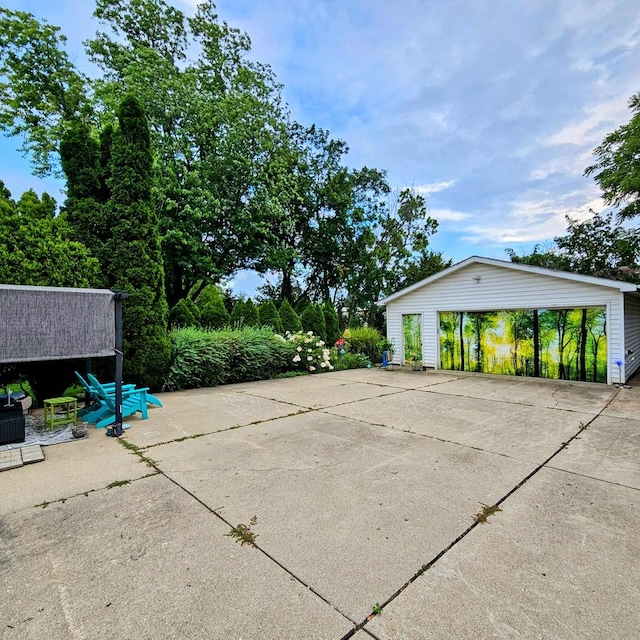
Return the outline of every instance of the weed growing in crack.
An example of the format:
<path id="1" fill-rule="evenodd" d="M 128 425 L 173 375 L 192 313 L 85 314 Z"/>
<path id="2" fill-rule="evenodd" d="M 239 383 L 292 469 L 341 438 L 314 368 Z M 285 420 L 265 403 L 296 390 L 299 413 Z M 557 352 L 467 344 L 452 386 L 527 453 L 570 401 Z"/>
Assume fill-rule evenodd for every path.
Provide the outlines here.
<path id="1" fill-rule="evenodd" d="M 381 605 L 377 602 L 376 602 L 372 609 L 372 614 L 375 616 L 380 615 L 382 612 Z"/>
<path id="2" fill-rule="evenodd" d="M 106 486 L 107 489 L 111 489 L 117 487 L 123 486 L 131 483 L 131 481 L 129 480 L 121 480 L 119 481 L 115 481 L 111 483 Z"/>
<path id="3" fill-rule="evenodd" d="M 126 449 L 130 451 L 139 457 L 140 461 L 144 463 L 149 467 L 157 469 L 156 464 L 154 460 L 144 455 L 139 447 L 134 444 L 129 442 L 122 438 L 118 438 L 117 441 Z"/>
<path id="4" fill-rule="evenodd" d="M 240 542 L 241 546 L 248 544 L 251 546 L 255 547 L 255 540 L 257 536 L 251 529 L 257 522 L 257 516 L 254 515 L 251 519 L 248 526 L 241 523 L 232 528 L 230 532 L 223 535 L 234 538 L 236 542 Z"/>
<path id="5" fill-rule="evenodd" d="M 488 517 L 496 513 L 497 512 L 502 511 L 498 505 L 493 505 L 491 506 L 481 503 L 483 510 L 474 516 L 473 515 L 473 520 L 477 523 L 482 524 L 486 524 L 488 521 Z"/>

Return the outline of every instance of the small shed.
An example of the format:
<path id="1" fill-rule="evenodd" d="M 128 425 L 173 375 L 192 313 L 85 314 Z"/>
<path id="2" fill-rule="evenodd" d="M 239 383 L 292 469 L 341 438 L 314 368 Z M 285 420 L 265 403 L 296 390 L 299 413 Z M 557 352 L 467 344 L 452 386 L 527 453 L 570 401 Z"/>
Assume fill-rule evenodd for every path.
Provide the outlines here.
<path id="1" fill-rule="evenodd" d="M 386 307 L 387 337 L 395 346 L 394 360 L 435 369 L 459 370 L 608 383 L 624 383 L 640 367 L 640 295 L 636 284 L 560 271 L 483 257 L 473 256 L 379 301 L 379 305 Z"/>

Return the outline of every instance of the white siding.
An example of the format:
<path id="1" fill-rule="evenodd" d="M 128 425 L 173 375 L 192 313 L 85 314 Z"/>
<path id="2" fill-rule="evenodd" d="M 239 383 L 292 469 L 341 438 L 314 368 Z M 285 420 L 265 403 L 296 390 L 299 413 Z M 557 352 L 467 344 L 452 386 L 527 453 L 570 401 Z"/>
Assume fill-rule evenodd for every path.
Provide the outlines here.
<path id="1" fill-rule="evenodd" d="M 626 379 L 629 379 L 640 366 L 640 295 L 626 293 L 625 298 L 624 327 L 625 337 L 625 367 Z"/>
<path id="2" fill-rule="evenodd" d="M 530 273 L 497 266 L 475 263 L 390 302 L 387 306 L 387 337 L 394 341 L 398 351 L 402 344 L 402 314 L 423 314 L 423 362 L 425 366 L 439 368 L 439 340 L 438 311 L 471 311 L 521 309 L 607 307 L 608 383 L 619 382 L 619 370 L 615 360 L 624 360 L 624 342 L 623 293 L 614 288 L 578 282 L 555 277 Z M 640 341 L 637 353 L 640 360 Z M 621 374 L 624 381 L 624 366 Z"/>

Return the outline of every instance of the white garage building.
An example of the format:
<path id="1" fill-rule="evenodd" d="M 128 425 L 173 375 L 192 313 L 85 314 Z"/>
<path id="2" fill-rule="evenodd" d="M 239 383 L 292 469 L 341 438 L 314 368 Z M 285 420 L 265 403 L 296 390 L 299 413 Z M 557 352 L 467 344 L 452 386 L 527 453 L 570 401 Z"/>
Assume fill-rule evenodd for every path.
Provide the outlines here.
<path id="1" fill-rule="evenodd" d="M 394 345 L 394 362 L 421 364 L 427 368 L 461 370 L 601 382 L 611 384 L 626 381 L 640 365 L 640 295 L 635 284 L 474 256 L 379 301 L 379 305 L 386 307 L 387 337 Z"/>

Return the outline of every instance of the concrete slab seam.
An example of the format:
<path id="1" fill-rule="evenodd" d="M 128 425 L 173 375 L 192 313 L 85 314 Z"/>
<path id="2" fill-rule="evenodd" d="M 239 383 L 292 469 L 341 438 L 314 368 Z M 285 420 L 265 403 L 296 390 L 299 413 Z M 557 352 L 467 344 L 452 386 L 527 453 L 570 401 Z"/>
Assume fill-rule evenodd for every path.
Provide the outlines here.
<path id="1" fill-rule="evenodd" d="M 380 386 L 385 388 L 394 389 L 387 393 L 383 393 L 377 396 L 380 398 L 407 392 L 413 389 L 394 387 L 387 385 L 380 385 L 368 383 L 360 383 L 375 386 Z M 323 409 L 325 407 L 308 407 L 283 400 L 274 398 L 267 398 L 266 399 L 285 404 L 308 409 L 310 411 L 318 411 Z M 332 407 L 354 404 L 358 402 L 362 402 L 371 399 L 369 398 L 358 398 L 360 399 L 351 400 L 333 405 Z M 265 396 L 258 396 L 247 391 L 246 395 L 263 399 L 265 399 Z"/>
<path id="2" fill-rule="evenodd" d="M 146 451 L 154 447 L 180 442 L 191 439 L 196 439 L 202 437 L 258 425 L 265 424 L 270 422 L 311 412 L 317 410 L 303 407 L 300 407 L 300 410 L 292 413 L 263 420 L 258 420 L 242 425 L 235 425 L 217 430 L 184 436 L 174 439 L 137 447 L 138 452 Z"/>
<path id="3" fill-rule="evenodd" d="M 91 489 L 74 494 L 73 495 L 49 501 L 47 500 L 32 506 L 35 508 L 46 508 L 51 505 L 58 503 L 64 504 L 69 500 L 83 496 L 87 498 L 89 494 L 112 489 L 113 488 L 127 484 L 130 484 L 139 480 L 154 476 L 160 473 L 157 471 L 152 472 L 136 478 L 120 481 L 113 482 L 103 487 Z"/>
<path id="4" fill-rule="evenodd" d="M 504 453 L 496 452 L 480 448 L 475 446 L 441 438 L 428 434 L 419 433 L 410 429 L 402 429 L 384 424 L 371 422 L 358 417 L 349 417 L 350 420 L 360 422 L 369 426 L 382 428 L 409 434 L 420 437 L 430 439 L 447 444 L 450 444 L 501 457 L 514 460 L 520 460 Z M 331 413 L 331 408 L 317 410 L 319 412 L 326 413 L 333 416 L 344 417 L 340 414 Z"/>
<path id="5" fill-rule="evenodd" d="M 518 401 L 509 400 L 507 399 L 495 400 L 491 398 L 486 398 L 486 400 L 497 402 L 501 404 L 506 404 L 527 407 L 535 407 L 539 405 Z M 562 411 L 570 413 L 575 413 L 589 415 L 593 412 L 579 411 L 579 410 L 555 406 L 545 408 L 556 411 Z M 450 393 L 437 394 L 440 395 L 445 395 L 451 397 L 464 398 L 470 400 L 478 400 L 479 397 L 460 394 Z M 429 393 L 433 393 L 430 388 L 437 385 L 432 385 L 429 387 L 424 387 L 413 389 L 413 391 L 427 394 Z"/>
<path id="6" fill-rule="evenodd" d="M 600 478 L 585 474 L 583 474 L 573 471 L 549 465 L 547 468 L 557 471 L 585 478 L 596 481 L 601 482 L 615 486 L 636 491 L 640 491 L 640 488 L 616 482 L 602 478 Z"/>
<path id="7" fill-rule="evenodd" d="M 476 519 L 473 523 L 445 548 L 424 565 L 404 584 L 383 603 L 376 607 L 377 611 L 371 613 L 357 625 L 356 629 L 345 634 L 340 640 L 349 640 L 357 631 L 363 629 L 374 618 L 378 615 L 407 588 L 442 558 L 447 553 L 460 542 L 480 524 L 480 520 Z M 486 505 L 491 508 L 497 508 L 534 476 L 562 451 L 597 419 L 620 393 L 620 388 L 614 394 L 593 418 L 583 425 L 579 429 L 570 439 L 565 442 L 543 462 L 538 466 L 493 505 Z"/>

